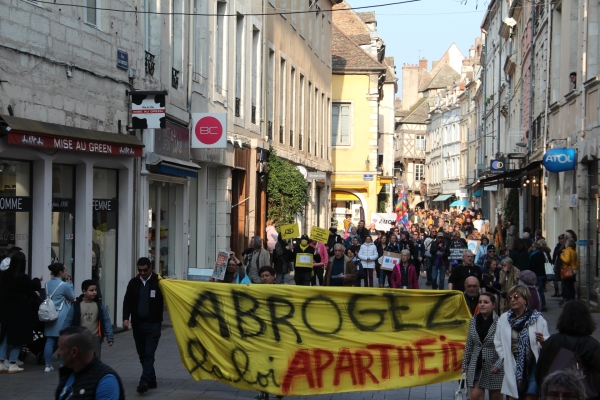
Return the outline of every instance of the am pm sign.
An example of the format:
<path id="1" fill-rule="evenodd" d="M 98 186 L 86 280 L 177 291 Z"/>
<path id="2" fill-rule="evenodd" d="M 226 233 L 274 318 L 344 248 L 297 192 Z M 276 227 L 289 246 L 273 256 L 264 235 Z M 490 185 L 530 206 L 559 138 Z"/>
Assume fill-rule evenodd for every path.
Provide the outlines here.
<path id="1" fill-rule="evenodd" d="M 191 146 L 191 148 L 227 148 L 227 113 L 192 113 L 193 124 Z"/>

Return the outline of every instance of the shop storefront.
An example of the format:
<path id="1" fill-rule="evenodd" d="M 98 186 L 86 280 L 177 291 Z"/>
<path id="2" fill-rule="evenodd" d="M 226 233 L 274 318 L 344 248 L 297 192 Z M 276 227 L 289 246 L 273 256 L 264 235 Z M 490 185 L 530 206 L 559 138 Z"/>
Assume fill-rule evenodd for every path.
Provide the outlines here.
<path id="1" fill-rule="evenodd" d="M 112 320 L 119 321 L 120 306 L 131 271 L 133 255 L 131 245 L 118 246 L 120 237 L 126 244 L 132 237 L 134 158 L 142 155 L 143 142 L 133 136 L 76 128 L 2 115 L 0 119 L 0 183 L 3 189 L 0 205 L 1 252 L 12 246 L 20 246 L 27 255 L 30 275 L 50 278 L 47 266 L 54 261 L 63 263 L 74 280 L 75 288 L 79 288 L 83 279 L 98 279 L 102 296 Z"/>
<path id="2" fill-rule="evenodd" d="M 189 129 L 180 123 L 167 119 L 165 129 L 150 129 L 144 131 L 145 156 L 142 160 L 140 187 L 141 196 L 139 206 L 140 213 L 139 224 L 139 254 L 150 258 L 154 266 L 154 270 L 166 277 L 178 279 L 187 279 L 190 236 L 190 188 L 196 186 L 200 166 L 190 161 L 189 136 Z"/>

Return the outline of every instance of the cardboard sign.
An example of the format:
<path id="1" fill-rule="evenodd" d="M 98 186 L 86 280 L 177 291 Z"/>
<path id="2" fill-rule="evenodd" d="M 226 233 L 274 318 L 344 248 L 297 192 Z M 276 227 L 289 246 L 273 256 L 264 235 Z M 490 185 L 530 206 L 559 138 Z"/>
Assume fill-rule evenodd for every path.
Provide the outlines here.
<path id="1" fill-rule="evenodd" d="M 478 249 L 480 245 L 480 240 L 470 239 L 472 240 L 467 240 L 467 248 L 473 252 L 473 254 L 476 254 Z"/>
<path id="2" fill-rule="evenodd" d="M 391 271 L 394 269 L 395 265 L 400 263 L 401 261 L 401 254 L 387 251 L 385 251 L 382 257 L 383 259 L 381 265 L 382 269 Z"/>
<path id="3" fill-rule="evenodd" d="M 318 226 L 313 226 L 311 229 L 310 239 L 313 240 L 324 243 L 326 244 L 328 240 L 329 236 L 329 230 L 317 227 Z"/>
<path id="4" fill-rule="evenodd" d="M 466 248 L 450 248 L 450 254 L 448 258 L 450 260 L 462 260 L 463 254 L 466 250 L 469 250 Z"/>
<path id="5" fill-rule="evenodd" d="M 298 253 L 296 257 L 295 263 L 295 267 L 313 268 L 313 255 L 309 253 Z"/>
<path id="6" fill-rule="evenodd" d="M 292 224 L 282 225 L 280 227 L 281 238 L 285 240 L 295 238 L 300 236 L 299 229 L 299 227 L 297 223 Z"/>

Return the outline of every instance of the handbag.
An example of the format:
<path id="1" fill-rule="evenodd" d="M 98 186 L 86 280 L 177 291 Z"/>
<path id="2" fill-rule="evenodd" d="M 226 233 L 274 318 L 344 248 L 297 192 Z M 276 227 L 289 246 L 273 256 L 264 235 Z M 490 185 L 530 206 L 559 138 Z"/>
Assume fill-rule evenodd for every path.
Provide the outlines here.
<path id="1" fill-rule="evenodd" d="M 52 299 L 53 295 L 55 294 L 58 289 L 64 282 L 61 282 L 50 295 L 47 294 L 46 298 L 40 305 L 38 309 L 38 317 L 41 322 L 51 322 L 57 320 L 60 312 L 64 304 L 64 298 L 61 304 L 60 310 L 57 310 Z M 48 292 L 46 283 L 46 294 Z"/>
<path id="2" fill-rule="evenodd" d="M 563 267 L 561 270 L 561 279 L 563 280 L 573 278 L 574 275 L 573 270 L 571 266 L 566 266 L 568 267 Z"/>
<path id="3" fill-rule="evenodd" d="M 600 373 L 587 371 L 583 365 L 579 356 L 577 353 L 564 348 L 560 348 L 551 365 L 548 371 L 548 375 L 559 370 L 564 370 L 568 368 L 580 373 L 583 377 L 581 380 L 584 385 L 586 398 L 589 399 L 598 397 L 600 394 Z M 579 348 L 579 341 L 577 346 Z"/>
<path id="4" fill-rule="evenodd" d="M 545 259 L 546 261 L 544 265 L 546 274 L 547 280 L 551 281 L 555 279 L 554 268 L 552 264 L 549 260 L 547 254 L 544 252 Z"/>
<path id="5" fill-rule="evenodd" d="M 454 396 L 454 400 L 467 400 L 466 387 L 466 375 L 463 373 L 461 378 L 459 382 L 459 387 L 457 391 L 455 392 Z"/>

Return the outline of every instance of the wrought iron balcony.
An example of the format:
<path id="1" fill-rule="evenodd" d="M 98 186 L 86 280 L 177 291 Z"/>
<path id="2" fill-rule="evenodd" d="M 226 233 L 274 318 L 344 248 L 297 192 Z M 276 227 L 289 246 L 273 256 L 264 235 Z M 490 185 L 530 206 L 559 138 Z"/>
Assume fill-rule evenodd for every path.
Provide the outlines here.
<path id="1" fill-rule="evenodd" d="M 273 139 L 273 123 L 272 121 L 268 121 L 267 126 L 267 137 L 269 141 L 272 141 Z"/>
<path id="2" fill-rule="evenodd" d="M 145 70 L 147 75 L 153 76 L 155 69 L 155 64 L 154 59 L 155 61 L 155 55 L 152 54 L 147 51 L 145 51 Z"/>
<path id="3" fill-rule="evenodd" d="M 256 124 L 256 113 L 257 109 L 255 105 L 252 105 L 251 110 L 251 123 Z"/>
<path id="4" fill-rule="evenodd" d="M 240 117 L 241 115 L 241 99 L 238 97 L 236 97 L 235 100 L 235 115 L 236 117 Z"/>

